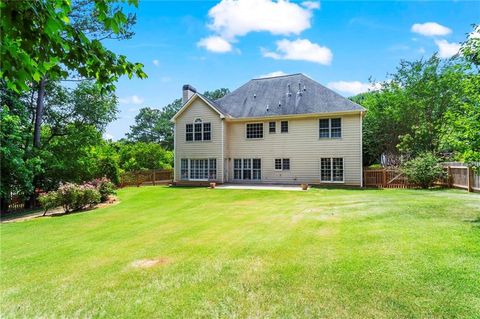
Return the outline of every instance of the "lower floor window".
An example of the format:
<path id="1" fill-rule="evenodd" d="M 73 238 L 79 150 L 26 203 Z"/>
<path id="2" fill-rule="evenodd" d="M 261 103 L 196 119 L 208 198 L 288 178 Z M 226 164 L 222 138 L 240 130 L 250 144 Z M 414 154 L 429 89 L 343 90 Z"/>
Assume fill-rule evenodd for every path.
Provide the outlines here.
<path id="1" fill-rule="evenodd" d="M 274 160 L 274 166 L 275 170 L 290 170 L 290 159 L 286 158 L 280 159 L 282 158 L 278 158 Z"/>
<path id="2" fill-rule="evenodd" d="M 181 159 L 181 180 L 216 180 L 216 158 L 211 158 L 209 159 Z"/>
<path id="3" fill-rule="evenodd" d="M 344 178 L 343 158 L 321 158 L 320 176 L 322 182 L 343 182 Z"/>
<path id="4" fill-rule="evenodd" d="M 234 179 L 241 180 L 261 180 L 261 159 L 255 158 L 247 158 L 245 159 L 234 159 Z"/>

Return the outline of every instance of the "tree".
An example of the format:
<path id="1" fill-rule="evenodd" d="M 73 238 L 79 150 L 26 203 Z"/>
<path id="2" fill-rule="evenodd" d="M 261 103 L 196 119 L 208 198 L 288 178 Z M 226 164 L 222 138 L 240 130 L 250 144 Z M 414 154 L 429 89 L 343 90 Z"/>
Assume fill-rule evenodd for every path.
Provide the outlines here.
<path id="1" fill-rule="evenodd" d="M 142 108 L 139 113 L 135 118 L 135 124 L 130 127 L 131 131 L 126 134 L 129 141 L 152 142 L 160 143 L 165 150 L 173 150 L 173 125 L 170 121 L 182 106 L 182 99 L 175 99 L 173 102 L 165 106 L 162 110 L 151 108 Z M 214 100 L 218 99 L 229 93 L 229 89 L 223 88 L 212 91 L 207 91 L 203 94 L 209 99 Z"/>
<path id="2" fill-rule="evenodd" d="M 126 171 L 136 171 L 146 169 L 168 169 L 173 167 L 173 153 L 162 148 L 159 144 L 155 143 L 135 142 L 137 143 L 118 143 L 118 150 L 120 158 L 120 167 Z"/>
<path id="3" fill-rule="evenodd" d="M 69 72 L 75 72 L 78 76 L 90 79 L 94 79 L 105 88 L 110 90 L 114 89 L 113 83 L 122 75 L 145 77 L 141 64 L 128 62 L 124 55 L 118 56 L 104 47 L 98 39 L 89 38 L 81 28 L 85 25 L 77 19 L 75 23 L 71 23 L 72 3 L 66 0 L 26 1 L 3 0 L 0 4 L 2 15 L 0 26 L 2 37 L 2 44 L 0 51 L 2 64 L 0 74 L 7 81 L 7 87 L 17 92 L 29 90 L 28 83 L 40 84 L 46 78 L 54 80 L 65 78 Z M 129 19 L 120 6 L 115 6 L 115 1 L 93 1 L 96 26 L 102 25 L 103 30 L 119 35 L 125 32 L 124 26 L 128 23 Z M 127 4 L 137 6 L 138 0 L 127 0 Z"/>
<path id="4" fill-rule="evenodd" d="M 132 20 L 131 15 L 125 15 L 121 6 L 115 5 L 115 1 L 94 1 L 78 0 L 75 7 L 69 0 L 23 1 L 3 0 L 0 4 L 2 15 L 0 30 L 2 37 L 0 74 L 6 81 L 7 87 L 16 92 L 28 91 L 31 84 L 37 91 L 33 136 L 34 146 L 39 148 L 41 144 L 41 130 L 47 81 L 64 79 L 72 72 L 76 77 L 92 79 L 105 90 L 113 91 L 115 87 L 113 83 L 122 75 L 135 76 L 145 78 L 142 64 L 129 62 L 124 55 L 118 56 L 103 46 L 100 41 L 115 35 L 119 38 L 128 36 Z M 126 0 L 129 5 L 138 6 L 138 0 Z M 95 38 L 104 35 L 100 39 Z"/>

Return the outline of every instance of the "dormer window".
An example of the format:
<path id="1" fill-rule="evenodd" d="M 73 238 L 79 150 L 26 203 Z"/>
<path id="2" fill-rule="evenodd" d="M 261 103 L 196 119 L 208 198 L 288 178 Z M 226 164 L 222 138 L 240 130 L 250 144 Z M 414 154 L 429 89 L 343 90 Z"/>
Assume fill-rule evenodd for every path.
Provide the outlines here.
<path id="1" fill-rule="evenodd" d="M 186 141 L 210 141 L 211 139 L 211 123 L 207 122 L 203 122 L 200 118 L 198 118 L 193 122 L 195 123 L 187 123 L 186 126 Z"/>

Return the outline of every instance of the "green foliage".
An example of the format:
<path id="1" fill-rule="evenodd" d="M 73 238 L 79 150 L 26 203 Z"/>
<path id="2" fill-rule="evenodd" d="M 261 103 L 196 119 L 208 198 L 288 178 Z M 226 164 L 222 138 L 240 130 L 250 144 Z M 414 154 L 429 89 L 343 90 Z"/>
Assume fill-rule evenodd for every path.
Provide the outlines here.
<path id="1" fill-rule="evenodd" d="M 25 148 L 25 141 L 28 137 L 26 130 L 28 126 L 28 118 L 22 105 L 17 107 L 17 112 L 12 111 L 10 108 L 15 106 L 8 106 L 4 98 L 6 97 L 2 94 L 1 98 L 0 115 L 0 169 L 1 173 L 0 196 L 3 205 L 8 205 L 8 200 L 12 192 L 25 198 L 34 190 L 33 179 L 35 174 L 41 171 L 41 159 L 35 154 L 30 154 L 29 150 Z M 3 206 L 2 209 L 7 209 Z"/>
<path id="2" fill-rule="evenodd" d="M 146 169 L 169 169 L 173 167 L 173 152 L 165 150 L 158 143 L 150 143 L 138 142 L 136 143 L 118 143 L 120 159 L 120 167 L 126 171 L 136 171 Z"/>
<path id="3" fill-rule="evenodd" d="M 95 179 L 89 182 L 88 184 L 93 186 L 94 187 L 99 191 L 101 197 L 100 198 L 100 202 L 104 202 L 108 201 L 109 197 L 109 196 L 117 194 L 116 193 L 116 187 L 108 178 L 105 177 L 101 178 Z"/>
<path id="4" fill-rule="evenodd" d="M 0 48 L 1 63 L 0 76 L 6 80 L 8 88 L 17 92 L 28 91 L 28 83 L 39 83 L 43 78 L 56 79 L 64 78 L 71 72 L 88 79 L 93 79 L 107 90 L 114 90 L 113 84 L 121 75 L 126 75 L 130 78 L 135 75 L 140 78 L 146 78 L 142 64 L 129 62 L 124 55 L 118 56 L 103 46 L 99 40 L 92 37 L 81 28 L 84 24 L 71 23 L 72 3 L 67 0 L 23 1 L 2 0 L 0 4 L 2 15 L 0 22 L 0 34 L 2 34 L 2 44 Z M 123 32 L 129 21 L 121 6 L 114 6 L 116 1 L 94 1 L 94 18 L 104 31 L 119 35 Z M 137 6 L 137 0 L 127 0 L 127 4 Z"/>
<path id="5" fill-rule="evenodd" d="M 434 55 L 429 59 L 410 62 L 402 61 L 394 74 L 391 75 L 391 81 L 380 83 L 381 90 L 365 93 L 351 99 L 368 109 L 363 124 L 363 151 L 364 165 L 369 165 L 378 161 L 381 154 L 405 155 L 413 157 L 424 152 L 453 153 L 457 160 L 471 161 L 480 160 L 480 83 L 479 68 L 474 62 L 478 54 L 478 39 L 470 37 L 464 47 L 469 46 L 468 52 L 471 56 L 458 56 L 449 60 L 443 60 Z"/>
<path id="6" fill-rule="evenodd" d="M 425 189 L 431 187 L 435 181 L 439 180 L 444 176 L 444 172 L 443 167 L 439 164 L 439 159 L 429 152 L 425 152 L 420 154 L 415 158 L 403 164 L 402 170 L 405 174 L 410 182 L 416 184 Z"/>
<path id="7" fill-rule="evenodd" d="M 173 102 L 167 105 L 162 110 L 147 107 L 140 109 L 139 113 L 135 118 L 135 124 L 130 127 L 130 131 L 127 135 L 128 140 L 136 142 L 154 142 L 159 143 L 167 150 L 173 150 L 173 123 L 170 121 L 182 106 L 182 99 L 175 99 Z M 231 92 L 226 87 L 212 91 L 207 91 L 203 94 L 208 98 L 214 100 L 218 99 Z"/>
<path id="8" fill-rule="evenodd" d="M 47 211 L 55 208 L 61 205 L 58 192 L 54 191 L 49 192 L 41 194 L 38 199 L 39 202 L 41 206 L 44 210 L 44 215 L 45 215 Z"/>
<path id="9" fill-rule="evenodd" d="M 100 203 L 101 197 L 100 193 L 94 186 L 87 184 L 83 185 L 79 185 L 71 183 L 67 183 L 61 185 L 58 190 L 53 192 L 57 194 L 58 202 L 63 208 L 65 212 L 74 211 L 94 206 L 96 204 Z"/>

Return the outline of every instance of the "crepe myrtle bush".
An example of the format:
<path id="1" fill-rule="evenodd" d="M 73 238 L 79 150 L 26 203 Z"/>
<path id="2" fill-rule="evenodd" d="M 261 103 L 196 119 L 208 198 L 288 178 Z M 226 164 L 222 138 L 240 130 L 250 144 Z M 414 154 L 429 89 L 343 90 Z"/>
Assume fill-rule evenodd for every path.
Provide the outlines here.
<path id="1" fill-rule="evenodd" d="M 99 201 L 104 202 L 108 201 L 109 197 L 109 196 L 117 194 L 116 193 L 116 189 L 115 185 L 111 180 L 106 177 L 102 177 L 104 178 L 98 178 L 91 181 L 87 183 L 87 184 L 91 185 L 96 188 L 99 192 L 101 197 Z"/>
<path id="2" fill-rule="evenodd" d="M 440 163 L 438 158 L 434 154 L 430 152 L 425 152 L 420 154 L 413 159 L 408 161 L 403 165 L 402 170 L 405 174 L 410 182 L 414 183 L 422 188 L 426 189 L 433 186 L 434 182 L 443 178 L 445 174 L 444 170 Z"/>

